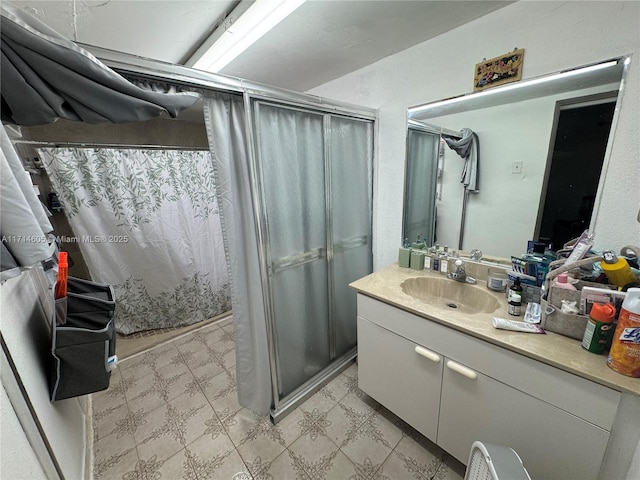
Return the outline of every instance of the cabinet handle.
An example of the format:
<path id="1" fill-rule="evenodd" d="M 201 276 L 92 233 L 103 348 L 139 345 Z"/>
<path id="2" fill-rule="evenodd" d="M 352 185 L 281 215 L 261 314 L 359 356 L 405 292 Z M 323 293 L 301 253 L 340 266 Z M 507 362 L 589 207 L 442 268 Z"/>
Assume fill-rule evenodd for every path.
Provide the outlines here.
<path id="1" fill-rule="evenodd" d="M 449 360 L 446 364 L 447 368 L 456 372 L 472 380 L 477 380 L 477 373 L 471 369 L 453 361 Z"/>
<path id="2" fill-rule="evenodd" d="M 423 357 L 436 363 L 440 363 L 441 357 L 437 354 L 436 353 L 424 348 L 425 347 L 417 346 L 415 348 L 415 352 Z"/>

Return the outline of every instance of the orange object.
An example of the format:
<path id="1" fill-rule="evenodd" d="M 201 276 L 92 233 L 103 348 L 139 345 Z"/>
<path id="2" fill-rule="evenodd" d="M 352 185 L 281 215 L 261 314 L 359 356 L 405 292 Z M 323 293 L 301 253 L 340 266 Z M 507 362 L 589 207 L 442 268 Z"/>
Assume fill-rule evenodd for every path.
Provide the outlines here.
<path id="1" fill-rule="evenodd" d="M 68 256 L 67 252 L 60 252 L 58 259 L 58 271 L 56 284 L 55 291 L 55 299 L 63 298 L 67 296 L 68 267 Z"/>
<path id="2" fill-rule="evenodd" d="M 630 288 L 628 291 L 620 312 L 618 324 L 615 332 L 612 346 L 607 361 L 609 367 L 621 374 L 637 378 L 640 378 L 640 288 Z"/>

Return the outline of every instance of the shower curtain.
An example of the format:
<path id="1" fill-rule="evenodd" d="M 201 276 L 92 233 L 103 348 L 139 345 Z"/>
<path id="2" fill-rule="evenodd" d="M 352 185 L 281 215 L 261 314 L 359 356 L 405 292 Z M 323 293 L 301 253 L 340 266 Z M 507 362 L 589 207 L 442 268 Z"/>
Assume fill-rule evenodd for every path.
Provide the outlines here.
<path id="1" fill-rule="evenodd" d="M 190 325 L 231 310 L 229 281 L 225 259 L 212 162 L 210 152 L 166 150 L 43 148 L 39 152 L 76 237 L 57 239 L 62 250 L 66 242 L 77 242 L 94 281 L 113 285 L 116 293 L 116 331 L 126 334 L 144 330 Z"/>
<path id="2" fill-rule="evenodd" d="M 216 174 L 225 243 L 227 257 L 232 285 L 232 300 L 234 319 L 234 336 L 236 340 L 236 367 L 238 400 L 241 405 L 263 415 L 269 414 L 272 398 L 272 378 L 270 368 L 264 303 L 258 249 L 258 240 L 255 224 L 255 209 L 251 193 L 250 161 L 246 147 L 246 126 L 243 100 L 242 96 L 217 93 L 204 100 L 205 121 Z"/>

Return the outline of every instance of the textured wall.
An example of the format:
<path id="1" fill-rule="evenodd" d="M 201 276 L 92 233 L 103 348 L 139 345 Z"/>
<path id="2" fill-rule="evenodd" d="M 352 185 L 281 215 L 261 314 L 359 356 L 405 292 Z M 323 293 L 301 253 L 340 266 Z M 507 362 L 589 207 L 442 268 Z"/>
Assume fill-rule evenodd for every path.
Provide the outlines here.
<path id="1" fill-rule="evenodd" d="M 640 2 L 518 2 L 456 29 L 314 89 L 310 93 L 379 109 L 375 197 L 374 235 L 375 267 L 380 268 L 395 261 L 401 236 L 403 183 L 406 133 L 406 107 L 456 95 L 472 90 L 473 66 L 483 58 L 490 58 L 518 47 L 526 49 L 523 79 L 628 54 L 634 54 L 620 108 L 620 117 L 615 134 L 610 163 L 602 190 L 602 206 L 597 214 L 596 231 L 596 247 L 620 248 L 623 244 L 640 243 L 640 224 L 636 222 L 640 201 L 640 120 L 637 112 L 640 101 L 640 59 L 636 56 L 640 49 Z"/>

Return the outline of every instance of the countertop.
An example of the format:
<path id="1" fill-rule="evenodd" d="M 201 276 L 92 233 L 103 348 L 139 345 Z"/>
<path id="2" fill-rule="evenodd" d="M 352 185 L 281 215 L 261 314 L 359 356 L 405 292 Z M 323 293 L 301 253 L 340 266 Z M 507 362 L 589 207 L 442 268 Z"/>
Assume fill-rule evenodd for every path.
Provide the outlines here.
<path id="1" fill-rule="evenodd" d="M 468 313 L 424 303 L 403 292 L 400 283 L 409 278 L 422 276 L 443 278 L 443 276 L 429 271 L 418 271 L 400 267 L 394 264 L 351 283 L 350 287 L 361 293 L 422 317 L 427 320 L 436 322 L 464 333 L 563 370 L 619 391 L 640 396 L 640 379 L 625 376 L 614 371 L 606 365 L 606 355 L 597 355 L 582 349 L 580 341 L 551 332 L 543 335 L 495 329 L 492 325 L 493 316 L 522 321 L 523 317 L 513 317 L 507 314 L 507 303 L 504 293 L 498 293 L 488 290 L 484 281 L 478 281 L 477 285 L 464 285 L 469 288 L 480 288 L 494 296 L 501 302 L 499 308 L 492 313 Z"/>

